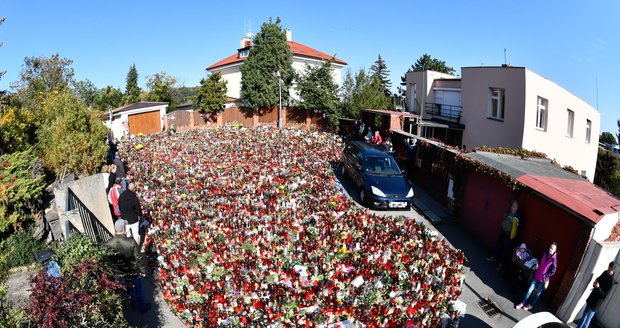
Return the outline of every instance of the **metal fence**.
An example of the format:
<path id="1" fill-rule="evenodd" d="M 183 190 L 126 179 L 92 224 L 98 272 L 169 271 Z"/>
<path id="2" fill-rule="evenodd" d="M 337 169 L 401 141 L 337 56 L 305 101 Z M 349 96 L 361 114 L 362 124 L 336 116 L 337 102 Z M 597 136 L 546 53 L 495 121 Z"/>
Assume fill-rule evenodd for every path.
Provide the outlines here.
<path id="1" fill-rule="evenodd" d="M 71 189 L 72 188 L 67 188 L 68 194 L 68 204 L 67 211 L 77 209 L 84 229 L 84 234 L 88 236 L 91 241 L 96 244 L 101 244 L 106 242 L 113 237 L 112 235 L 99 220 L 83 203 Z"/>

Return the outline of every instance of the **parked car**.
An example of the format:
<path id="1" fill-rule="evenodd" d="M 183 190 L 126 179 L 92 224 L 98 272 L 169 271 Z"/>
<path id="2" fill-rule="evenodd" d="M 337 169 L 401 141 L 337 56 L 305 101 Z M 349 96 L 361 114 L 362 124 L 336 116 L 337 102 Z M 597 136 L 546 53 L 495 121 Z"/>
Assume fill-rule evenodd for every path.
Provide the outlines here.
<path id="1" fill-rule="evenodd" d="M 341 173 L 343 177 L 348 175 L 358 188 L 361 202 L 365 205 L 375 208 L 388 209 L 408 209 L 413 206 L 414 192 L 410 183 L 403 172 L 399 167 L 394 157 L 387 153 L 382 148 L 363 141 L 351 141 L 346 144 L 341 155 L 342 164 L 341 169 Z"/>
<path id="2" fill-rule="evenodd" d="M 518 322 L 513 328 L 570 328 L 571 326 L 565 323 L 564 323 L 551 313 L 547 312 L 540 312 L 528 316 Z"/>

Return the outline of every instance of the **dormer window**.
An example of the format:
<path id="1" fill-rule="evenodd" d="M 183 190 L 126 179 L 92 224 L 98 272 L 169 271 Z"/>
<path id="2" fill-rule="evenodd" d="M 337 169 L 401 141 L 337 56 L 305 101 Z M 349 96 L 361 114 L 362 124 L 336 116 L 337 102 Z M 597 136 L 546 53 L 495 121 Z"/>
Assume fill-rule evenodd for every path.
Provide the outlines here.
<path id="1" fill-rule="evenodd" d="M 243 49 L 245 50 L 240 50 L 239 53 L 239 58 L 244 58 L 248 57 L 249 53 L 249 49 Z"/>

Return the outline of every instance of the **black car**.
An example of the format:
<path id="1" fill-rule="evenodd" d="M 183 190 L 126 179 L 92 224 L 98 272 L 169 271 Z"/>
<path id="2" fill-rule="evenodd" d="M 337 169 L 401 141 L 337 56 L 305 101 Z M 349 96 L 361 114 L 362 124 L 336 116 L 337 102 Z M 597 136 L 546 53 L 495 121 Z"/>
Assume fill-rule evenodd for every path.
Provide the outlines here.
<path id="1" fill-rule="evenodd" d="M 411 185 L 399 167 L 395 159 L 381 148 L 369 143 L 360 141 L 351 141 L 345 145 L 344 149 L 341 155 L 342 164 L 341 169 L 342 176 L 349 175 L 360 191 L 360 198 L 363 204 L 369 205 L 370 207 L 386 209 L 408 209 L 412 207 L 414 194 L 413 189 Z"/>

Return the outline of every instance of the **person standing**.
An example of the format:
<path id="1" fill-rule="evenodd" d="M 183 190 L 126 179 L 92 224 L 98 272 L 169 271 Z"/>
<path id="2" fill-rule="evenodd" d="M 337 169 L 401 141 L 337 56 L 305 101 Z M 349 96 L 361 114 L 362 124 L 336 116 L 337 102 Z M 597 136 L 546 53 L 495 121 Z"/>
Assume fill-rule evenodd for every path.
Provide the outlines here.
<path id="1" fill-rule="evenodd" d="M 124 277 L 128 293 L 130 296 L 132 306 L 137 306 L 141 313 L 146 313 L 149 309 L 151 305 L 145 302 L 144 294 L 142 284 L 142 279 L 146 274 L 146 269 L 143 257 L 138 246 L 132 238 L 126 236 L 126 227 L 127 221 L 120 219 L 115 222 L 115 236 L 110 239 L 105 245 L 112 249 L 115 253 L 109 259 L 116 273 Z"/>
<path id="2" fill-rule="evenodd" d="M 557 267 L 557 245 L 554 241 L 549 247 L 548 251 L 543 255 L 539 263 L 538 269 L 537 269 L 526 293 L 521 302 L 514 307 L 517 309 L 530 310 L 538 300 L 543 291 L 548 288 L 550 278 L 555 274 Z M 528 305 L 528 301 L 534 290 L 536 289 L 532 300 Z"/>
<path id="3" fill-rule="evenodd" d="M 602 273 L 594 282 L 592 290 L 586 301 L 586 306 L 577 328 L 585 328 L 589 327 L 591 320 L 595 316 L 597 307 L 599 306 L 606 297 L 614 282 L 613 278 L 615 266 L 615 262 L 610 262 L 607 270 Z"/>
<path id="4" fill-rule="evenodd" d="M 113 220 L 116 221 L 121 215 L 118 202 L 119 198 L 123 191 L 123 190 L 120 184 L 120 178 L 117 178 L 115 184 L 110 189 L 108 193 L 108 201 L 111 207 L 111 212 L 113 215 Z"/>
<path id="5" fill-rule="evenodd" d="M 120 157 L 117 154 L 114 159 L 112 163 L 116 165 L 116 177 L 120 179 L 123 190 L 127 189 L 126 180 L 126 172 L 124 164 Z"/>
<path id="6" fill-rule="evenodd" d="M 518 212 L 519 205 L 517 200 L 513 200 L 510 210 L 505 214 L 502 222 L 500 231 L 496 245 L 495 254 L 486 259 L 490 261 L 498 261 L 498 268 L 502 268 L 502 263 L 506 258 L 508 253 L 514 246 L 514 242 L 520 222 Z"/>
<path id="7" fill-rule="evenodd" d="M 120 196 L 118 202 L 121 215 L 121 218 L 127 221 L 127 236 L 133 237 L 137 244 L 140 242 L 139 229 L 139 218 L 142 214 L 141 206 L 138 198 L 135 192 L 135 183 L 129 183 L 128 189 L 123 192 Z"/>
<path id="8" fill-rule="evenodd" d="M 382 143 L 382 138 L 378 130 L 374 132 L 374 136 L 371 138 L 371 142 L 374 144 L 378 144 L 377 145 Z"/>

